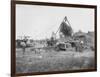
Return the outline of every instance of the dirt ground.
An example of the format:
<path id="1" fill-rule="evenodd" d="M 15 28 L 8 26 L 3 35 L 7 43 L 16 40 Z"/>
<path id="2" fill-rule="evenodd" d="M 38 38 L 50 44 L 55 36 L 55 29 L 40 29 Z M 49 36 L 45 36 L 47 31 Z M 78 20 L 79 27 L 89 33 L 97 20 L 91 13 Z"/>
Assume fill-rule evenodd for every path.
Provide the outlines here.
<path id="1" fill-rule="evenodd" d="M 20 47 L 20 49 L 16 49 L 16 72 L 19 73 L 25 73 L 38 72 L 42 72 L 57 71 L 72 70 L 86 69 L 90 68 L 94 68 L 95 64 L 94 66 L 94 51 L 92 51 L 89 49 L 84 50 L 83 52 L 77 52 L 73 50 L 69 50 L 71 49 L 64 51 L 55 51 L 52 49 L 50 49 L 46 50 L 42 49 L 36 52 L 33 50 L 30 49 L 32 48 L 27 48 L 24 54 L 23 55 L 23 51 Z"/>

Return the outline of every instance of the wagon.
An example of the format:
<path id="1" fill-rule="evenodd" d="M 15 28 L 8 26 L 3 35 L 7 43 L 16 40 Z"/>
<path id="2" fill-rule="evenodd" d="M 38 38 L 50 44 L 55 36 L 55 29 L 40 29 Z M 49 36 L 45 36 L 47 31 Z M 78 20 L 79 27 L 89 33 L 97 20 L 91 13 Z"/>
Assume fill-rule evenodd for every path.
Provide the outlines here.
<path id="1" fill-rule="evenodd" d="M 58 50 L 59 51 L 60 50 L 64 50 L 64 51 L 69 48 L 71 48 L 71 44 L 69 43 L 63 42 L 59 42 L 61 43 L 57 43 L 55 47 L 57 51 Z"/>

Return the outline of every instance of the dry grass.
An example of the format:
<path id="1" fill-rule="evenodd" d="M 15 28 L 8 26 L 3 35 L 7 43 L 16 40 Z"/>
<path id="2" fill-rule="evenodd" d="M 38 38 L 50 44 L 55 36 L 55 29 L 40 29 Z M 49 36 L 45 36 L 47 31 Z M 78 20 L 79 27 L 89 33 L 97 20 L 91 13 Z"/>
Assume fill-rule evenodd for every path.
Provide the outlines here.
<path id="1" fill-rule="evenodd" d="M 56 71 L 72 70 L 86 69 L 90 68 L 94 68 L 94 52 L 89 50 L 85 50 L 84 52 L 66 51 L 61 51 L 57 52 L 53 50 L 48 50 L 48 53 L 47 50 L 41 50 L 42 52 L 38 54 L 34 54 L 36 53 L 34 51 L 30 51 L 30 49 L 27 49 L 25 55 L 24 53 L 24 57 L 21 51 L 21 49 L 17 49 L 16 52 L 17 52 L 16 63 L 16 72 L 19 73 L 37 72 L 41 72 Z"/>

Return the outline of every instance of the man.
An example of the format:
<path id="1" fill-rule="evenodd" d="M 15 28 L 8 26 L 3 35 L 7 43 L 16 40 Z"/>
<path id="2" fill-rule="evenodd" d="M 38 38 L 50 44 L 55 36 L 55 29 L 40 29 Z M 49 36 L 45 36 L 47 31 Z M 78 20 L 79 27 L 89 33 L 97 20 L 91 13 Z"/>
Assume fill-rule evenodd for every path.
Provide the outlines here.
<path id="1" fill-rule="evenodd" d="M 77 43 L 76 44 L 76 51 L 82 52 L 83 48 L 83 43 L 85 42 L 81 41 Z"/>

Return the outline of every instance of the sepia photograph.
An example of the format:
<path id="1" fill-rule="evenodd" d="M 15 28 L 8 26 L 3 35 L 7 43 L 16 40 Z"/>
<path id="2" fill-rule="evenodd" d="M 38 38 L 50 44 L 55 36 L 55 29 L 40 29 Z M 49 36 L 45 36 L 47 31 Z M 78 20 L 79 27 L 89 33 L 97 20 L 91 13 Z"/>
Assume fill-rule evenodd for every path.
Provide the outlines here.
<path id="1" fill-rule="evenodd" d="M 96 38 L 95 24 L 95 10 L 94 8 L 78 7 L 71 7 L 66 5 L 66 7 L 64 6 L 53 6 L 53 2 L 51 6 L 49 3 L 49 7 L 47 4 L 43 5 L 42 3 L 38 4 L 33 3 L 32 5 L 17 3 L 15 6 L 15 20 L 16 24 L 15 29 L 16 27 L 15 34 L 15 45 L 16 43 L 15 50 L 16 72 L 17 74 L 26 73 L 39 73 L 63 71 L 75 71 L 92 69 L 96 69 L 96 48 L 95 43 L 96 45 L 95 36 Z"/>

